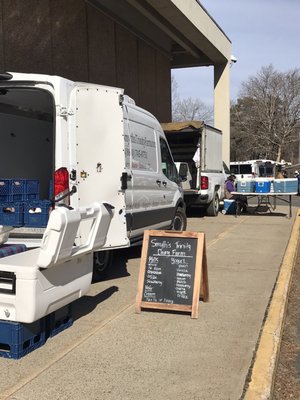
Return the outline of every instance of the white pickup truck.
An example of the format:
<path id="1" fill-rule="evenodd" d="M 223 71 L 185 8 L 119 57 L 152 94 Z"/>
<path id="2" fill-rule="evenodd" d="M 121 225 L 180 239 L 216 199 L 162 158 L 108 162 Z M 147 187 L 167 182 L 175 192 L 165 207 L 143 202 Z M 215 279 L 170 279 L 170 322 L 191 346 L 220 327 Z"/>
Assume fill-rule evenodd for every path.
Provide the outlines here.
<path id="1" fill-rule="evenodd" d="M 181 178 L 185 201 L 187 207 L 196 206 L 200 206 L 206 209 L 207 215 L 214 216 L 218 215 L 220 202 L 224 197 L 224 185 L 226 178 L 230 173 L 228 168 L 222 160 L 222 132 L 219 130 L 205 124 L 201 121 L 186 121 L 182 122 L 165 123 L 161 124 L 165 133 Z"/>

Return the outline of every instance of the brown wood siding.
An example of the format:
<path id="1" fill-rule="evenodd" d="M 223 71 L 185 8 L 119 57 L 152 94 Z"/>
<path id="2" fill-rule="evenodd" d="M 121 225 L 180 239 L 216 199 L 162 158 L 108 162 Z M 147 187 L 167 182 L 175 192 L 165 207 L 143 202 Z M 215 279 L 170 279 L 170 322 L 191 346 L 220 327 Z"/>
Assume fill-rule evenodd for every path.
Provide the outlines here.
<path id="1" fill-rule="evenodd" d="M 155 115 L 157 110 L 156 95 L 156 85 L 154 84 L 156 79 L 156 75 L 155 50 L 140 40 L 139 43 L 139 50 L 138 54 L 139 58 L 139 73 L 138 77 L 139 85 L 139 105 Z"/>
<path id="2" fill-rule="evenodd" d="M 86 9 L 85 3 L 81 0 L 69 0 L 65 1 L 57 0 L 51 0 L 52 32 L 53 62 L 53 73 L 67 78 L 73 80 L 84 81 L 88 81 L 88 59 L 87 42 Z"/>
<path id="3" fill-rule="evenodd" d="M 171 71 L 170 60 L 159 52 L 156 52 L 156 88 L 157 110 L 156 115 L 157 119 L 161 122 L 171 122 Z"/>
<path id="4" fill-rule="evenodd" d="M 0 69 L 4 71 L 42 73 L 58 75 L 76 81 L 85 81 L 125 88 L 125 93 L 132 97 L 138 105 L 150 111 L 161 121 L 171 121 L 171 83 L 170 62 L 167 57 L 146 43 L 112 19 L 83 0 L 0 0 Z"/>
<path id="5" fill-rule="evenodd" d="M 92 82 L 105 85 L 116 86 L 116 60 L 115 37 L 115 23 L 110 19 L 93 7 L 87 5 L 88 19 L 88 40 L 89 48 L 88 46 L 89 62 L 89 81 Z"/>
<path id="6" fill-rule="evenodd" d="M 139 73 L 138 68 L 137 42 L 137 38 L 124 28 L 120 25 L 116 25 L 116 57 L 117 79 L 117 86 L 125 89 L 125 93 L 127 94 L 135 100 L 137 104 L 139 104 L 138 89 L 138 80 L 137 78 Z"/>
<path id="7" fill-rule="evenodd" d="M 49 1 L 31 0 L 6 0 L 2 2 L 2 11 L 4 39 L 5 66 L 7 70 L 19 72 L 28 72 L 51 73 L 51 33 L 49 11 Z"/>

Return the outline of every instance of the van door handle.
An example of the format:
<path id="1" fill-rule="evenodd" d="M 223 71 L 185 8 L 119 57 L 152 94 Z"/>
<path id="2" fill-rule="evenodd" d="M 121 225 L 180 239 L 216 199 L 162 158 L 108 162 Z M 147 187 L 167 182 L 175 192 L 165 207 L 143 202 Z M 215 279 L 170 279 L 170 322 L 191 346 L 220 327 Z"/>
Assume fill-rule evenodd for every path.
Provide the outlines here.
<path id="1" fill-rule="evenodd" d="M 161 180 L 156 180 L 157 185 L 160 186 L 161 184 Z"/>
<path id="2" fill-rule="evenodd" d="M 162 183 L 165 188 L 167 186 L 167 182 L 165 181 L 162 182 Z"/>

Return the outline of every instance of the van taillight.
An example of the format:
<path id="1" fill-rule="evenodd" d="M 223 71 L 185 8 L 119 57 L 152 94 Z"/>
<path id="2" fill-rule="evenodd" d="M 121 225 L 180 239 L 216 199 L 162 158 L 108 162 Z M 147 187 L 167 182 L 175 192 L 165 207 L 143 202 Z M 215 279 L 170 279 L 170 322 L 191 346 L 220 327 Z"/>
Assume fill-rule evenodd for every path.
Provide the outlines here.
<path id="1" fill-rule="evenodd" d="M 204 176 L 202 176 L 201 179 L 201 189 L 203 190 L 207 190 L 209 186 L 208 177 Z"/>
<path id="2" fill-rule="evenodd" d="M 54 176 L 54 192 L 55 200 L 59 200 L 62 197 L 69 192 L 69 174 L 67 168 L 63 167 L 55 171 Z"/>

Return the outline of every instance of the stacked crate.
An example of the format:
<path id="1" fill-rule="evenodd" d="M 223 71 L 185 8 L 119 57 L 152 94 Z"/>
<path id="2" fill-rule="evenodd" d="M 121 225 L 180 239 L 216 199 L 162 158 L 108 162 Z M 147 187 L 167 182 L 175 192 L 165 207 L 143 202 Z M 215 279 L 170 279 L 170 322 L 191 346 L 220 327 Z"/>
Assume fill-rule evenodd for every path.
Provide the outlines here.
<path id="1" fill-rule="evenodd" d="M 15 359 L 19 359 L 45 344 L 48 338 L 51 338 L 73 325 L 72 306 L 68 305 L 30 324 L 17 322 L 0 320 L 0 357 Z"/>
<path id="2" fill-rule="evenodd" d="M 40 200 L 39 195 L 39 181 L 32 179 L 0 179 L 0 225 L 18 227 L 24 226 L 31 227 L 46 227 L 47 225 L 51 203 L 49 200 Z"/>

